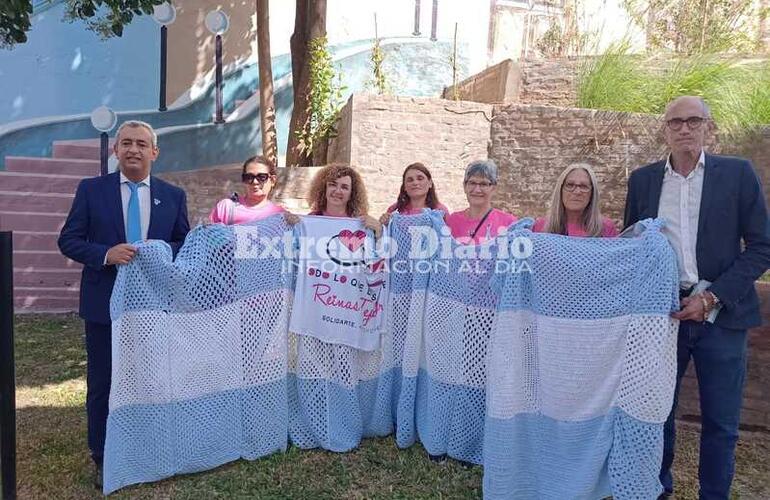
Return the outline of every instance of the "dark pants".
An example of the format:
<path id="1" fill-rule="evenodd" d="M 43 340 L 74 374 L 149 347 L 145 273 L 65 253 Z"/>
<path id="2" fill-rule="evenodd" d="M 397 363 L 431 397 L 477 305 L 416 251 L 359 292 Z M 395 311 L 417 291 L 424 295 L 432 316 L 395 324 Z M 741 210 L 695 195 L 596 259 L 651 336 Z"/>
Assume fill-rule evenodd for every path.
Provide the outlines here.
<path id="1" fill-rule="evenodd" d="M 111 325 L 91 322 L 85 322 L 87 361 L 87 394 L 86 401 L 88 432 L 88 443 L 92 457 L 97 466 L 101 468 L 103 461 L 111 377 Z"/>
<path id="2" fill-rule="evenodd" d="M 700 500 L 728 499 L 735 466 L 735 448 L 738 436 L 741 402 L 746 370 L 747 335 L 745 330 L 729 330 L 712 324 L 689 321 L 682 321 L 679 326 L 677 355 L 678 367 L 674 405 L 664 427 L 664 451 L 660 479 L 666 492 L 673 493 L 673 478 L 670 470 L 674 457 L 675 429 L 674 417 L 677 405 L 681 380 L 686 370 L 691 356 L 694 361 L 699 389 L 702 428 L 701 432 L 699 466 Z"/>

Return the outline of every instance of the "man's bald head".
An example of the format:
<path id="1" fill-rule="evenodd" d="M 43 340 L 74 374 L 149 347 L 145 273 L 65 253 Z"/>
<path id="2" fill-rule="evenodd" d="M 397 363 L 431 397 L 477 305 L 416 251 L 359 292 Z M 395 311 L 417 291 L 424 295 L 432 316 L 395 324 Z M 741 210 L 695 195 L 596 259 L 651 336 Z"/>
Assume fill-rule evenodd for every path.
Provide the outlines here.
<path id="1" fill-rule="evenodd" d="M 672 154 L 672 164 L 690 164 L 694 166 L 704 147 L 711 120 L 710 111 L 703 98 L 696 96 L 680 96 L 671 101 L 667 106 L 664 118 L 664 136 Z"/>
<path id="2" fill-rule="evenodd" d="M 674 109 L 675 110 L 684 107 L 691 109 L 695 106 L 699 107 L 702 113 L 702 118 L 711 119 L 711 112 L 709 106 L 703 98 L 699 96 L 679 96 L 672 100 L 666 107 L 664 118 L 668 119 Z"/>

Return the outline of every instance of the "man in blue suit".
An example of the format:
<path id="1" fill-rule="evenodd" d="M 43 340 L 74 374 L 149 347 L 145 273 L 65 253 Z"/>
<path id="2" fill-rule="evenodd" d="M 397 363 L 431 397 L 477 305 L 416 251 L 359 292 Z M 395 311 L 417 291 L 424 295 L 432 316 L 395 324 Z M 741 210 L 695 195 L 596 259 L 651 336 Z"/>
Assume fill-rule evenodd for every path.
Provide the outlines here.
<path id="1" fill-rule="evenodd" d="M 681 379 L 692 357 L 695 365 L 700 394 L 701 418 L 701 437 L 699 475 L 701 499 L 728 499 L 733 476 L 742 394 L 746 370 L 747 329 L 760 325 L 761 319 L 754 283 L 770 266 L 770 231 L 763 190 L 750 162 L 744 159 L 706 154 L 703 148 L 711 122 L 708 106 L 701 98 L 688 96 L 675 99 L 668 105 L 665 115 L 664 135 L 670 151 L 668 158 L 635 170 L 629 178 L 625 214 L 625 226 L 647 218 L 662 217 L 666 223 L 663 231 L 676 253 L 679 269 L 681 310 L 672 315 L 679 320 L 676 391 L 672 410 L 665 425 L 663 461 L 660 475 L 665 497 L 673 493 L 673 480 L 670 469 L 673 461 L 675 431 L 674 418 Z M 694 285 L 708 286 L 700 293 L 692 294 Z"/>
<path id="2" fill-rule="evenodd" d="M 95 483 L 100 489 L 111 376 L 111 323 L 109 303 L 117 272 L 117 266 L 129 263 L 137 253 L 135 242 L 150 239 L 164 240 L 170 244 L 175 255 L 189 231 L 185 192 L 182 190 L 150 175 L 151 165 L 158 155 L 157 137 L 151 126 L 143 122 L 129 121 L 122 124 L 117 133 L 114 151 L 119 163 L 119 171 L 105 176 L 85 179 L 79 185 L 70 211 L 57 243 L 63 255 L 84 265 L 81 279 L 79 312 L 85 323 L 87 359 L 87 389 L 88 443 L 96 468 Z"/>

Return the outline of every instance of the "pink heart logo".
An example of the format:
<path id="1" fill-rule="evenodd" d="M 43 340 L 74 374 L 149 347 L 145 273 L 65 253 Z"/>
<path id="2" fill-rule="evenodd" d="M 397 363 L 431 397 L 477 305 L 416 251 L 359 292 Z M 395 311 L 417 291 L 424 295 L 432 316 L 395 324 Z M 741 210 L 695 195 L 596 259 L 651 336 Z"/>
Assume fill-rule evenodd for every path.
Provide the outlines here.
<path id="1" fill-rule="evenodd" d="M 354 252 L 363 245 L 366 234 L 363 230 L 358 230 L 354 232 L 347 230 L 343 230 L 338 233 L 338 237 L 343 244 L 352 252 Z"/>

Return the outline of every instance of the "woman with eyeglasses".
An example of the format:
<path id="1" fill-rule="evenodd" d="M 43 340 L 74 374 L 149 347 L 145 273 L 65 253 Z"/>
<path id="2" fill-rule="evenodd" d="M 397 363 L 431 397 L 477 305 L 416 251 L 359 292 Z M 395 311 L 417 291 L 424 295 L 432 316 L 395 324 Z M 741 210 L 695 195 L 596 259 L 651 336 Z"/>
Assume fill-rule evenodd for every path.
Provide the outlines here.
<path id="1" fill-rule="evenodd" d="M 613 237 L 619 234 L 611 219 L 601 216 L 599 205 L 599 188 L 595 173 L 591 167 L 584 163 L 576 163 L 567 167 L 558 177 L 547 216 L 536 221 L 533 228 L 533 232 L 542 232 L 579 237 Z"/>
<path id="2" fill-rule="evenodd" d="M 463 210 L 452 213 L 446 217 L 446 223 L 450 229 L 453 237 L 462 244 L 477 244 L 493 239 L 518 219 L 513 215 L 492 207 L 492 198 L 496 191 L 498 177 L 496 164 L 492 160 L 472 161 L 466 168 L 464 178 L 464 189 L 469 206 Z"/>
<path id="3" fill-rule="evenodd" d="M 276 169 L 262 156 L 255 156 L 246 160 L 243 164 L 241 178 L 244 188 L 242 196 L 224 199 L 218 202 L 211 212 L 209 218 L 212 223 L 223 223 L 228 225 L 237 224 L 263 219 L 285 211 L 282 207 L 270 201 L 270 194 L 276 183 Z"/>
<path id="4" fill-rule="evenodd" d="M 387 224 L 393 212 L 397 212 L 403 215 L 413 215 L 421 213 L 425 208 L 443 211 L 445 216 L 449 213 L 447 207 L 440 203 L 430 171 L 424 164 L 417 162 L 407 166 L 402 175 L 402 182 L 396 203 L 392 204 L 380 218 L 381 224 Z"/>

